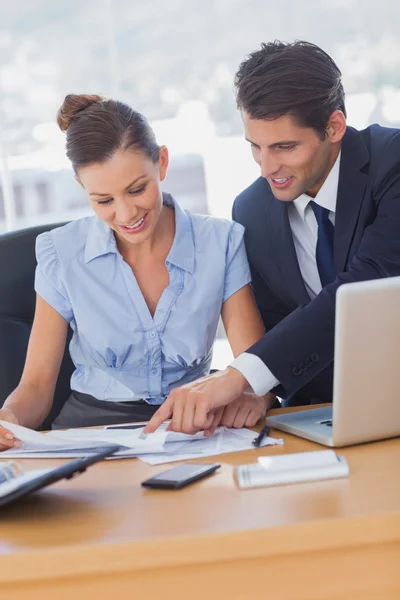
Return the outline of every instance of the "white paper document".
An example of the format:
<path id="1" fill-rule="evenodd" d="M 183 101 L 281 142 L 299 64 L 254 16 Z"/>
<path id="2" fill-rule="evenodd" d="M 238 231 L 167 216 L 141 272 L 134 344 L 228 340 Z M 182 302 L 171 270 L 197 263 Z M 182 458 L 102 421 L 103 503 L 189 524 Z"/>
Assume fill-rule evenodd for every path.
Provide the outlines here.
<path id="1" fill-rule="evenodd" d="M 87 456 L 104 448 L 114 444 L 122 447 L 117 454 L 135 456 L 143 452 L 163 452 L 164 444 L 168 434 L 163 430 L 147 435 L 145 439 L 140 439 L 141 429 L 135 430 L 109 430 L 71 429 L 63 431 L 54 431 L 44 434 L 32 430 L 27 428 L 0 420 L 0 424 L 14 434 L 16 438 L 22 442 L 22 448 L 14 448 L 2 452 L 1 456 L 5 458 L 47 458 L 78 457 Z"/>
<path id="2" fill-rule="evenodd" d="M 200 457 L 210 456 L 254 448 L 252 442 L 257 434 L 249 429 L 230 429 L 220 426 L 211 437 L 204 437 L 203 432 L 191 435 L 166 431 L 167 424 L 162 425 L 155 433 L 149 434 L 141 438 L 144 427 L 137 429 L 80 429 L 58 430 L 43 434 L 24 427 L 9 423 L 0 420 L 0 424 L 14 434 L 22 443 L 22 448 L 13 448 L 1 453 L 1 458 L 67 458 L 87 456 L 113 444 L 120 446 L 120 450 L 109 458 L 137 457 L 149 464 L 154 465 Z M 282 444 L 282 440 L 266 437 L 260 446 Z"/>
<path id="3" fill-rule="evenodd" d="M 200 439 L 169 443 L 168 437 L 164 446 L 164 452 L 160 454 L 150 453 L 137 456 L 143 461 L 151 465 L 156 465 L 185 460 L 204 457 L 245 450 L 254 449 L 252 442 L 258 434 L 246 428 L 238 429 L 219 427 L 212 437 L 206 438 L 204 436 Z M 261 442 L 260 447 L 270 445 L 282 445 L 284 440 L 267 437 Z"/>

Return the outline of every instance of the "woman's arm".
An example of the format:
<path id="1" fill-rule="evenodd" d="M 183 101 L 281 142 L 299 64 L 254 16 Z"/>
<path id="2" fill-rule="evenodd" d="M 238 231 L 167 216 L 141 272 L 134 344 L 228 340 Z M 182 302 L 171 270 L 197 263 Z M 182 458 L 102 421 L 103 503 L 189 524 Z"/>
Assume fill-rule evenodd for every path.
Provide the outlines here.
<path id="1" fill-rule="evenodd" d="M 250 286 L 246 285 L 231 296 L 223 303 L 221 314 L 228 340 L 235 358 L 254 344 L 264 335 L 265 329 Z M 241 397 L 223 409 L 219 415 L 221 424 L 230 427 L 254 426 L 258 420 L 265 417 L 266 411 L 275 403 L 275 396 L 270 393 L 262 397 L 249 393 L 244 393 Z M 218 420 L 216 414 L 213 425 L 210 429 L 212 431 Z"/>
<path id="2" fill-rule="evenodd" d="M 224 326 L 233 354 L 235 358 L 254 344 L 264 335 L 265 331 L 263 323 L 258 309 L 256 305 L 250 285 L 246 285 L 239 290 L 227 299 L 222 306 L 221 316 Z"/>
<path id="3" fill-rule="evenodd" d="M 32 428 L 38 427 L 44 420 L 48 414 L 52 405 L 56 383 L 65 347 L 68 325 L 67 321 L 41 297 L 37 294 L 35 315 L 29 342 L 26 360 L 21 380 L 18 386 L 9 396 L 0 412 L 0 419 L 13 420 L 19 424 Z M 5 430 L 0 427 L 0 445 L 5 443 Z M 13 445 L 12 441 L 8 440 L 8 446 Z"/>

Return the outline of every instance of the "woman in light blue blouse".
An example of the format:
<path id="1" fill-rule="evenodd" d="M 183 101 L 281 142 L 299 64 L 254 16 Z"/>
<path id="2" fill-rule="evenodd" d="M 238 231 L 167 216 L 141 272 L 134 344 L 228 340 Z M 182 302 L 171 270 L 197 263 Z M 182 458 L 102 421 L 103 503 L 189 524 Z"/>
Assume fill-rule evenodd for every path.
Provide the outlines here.
<path id="1" fill-rule="evenodd" d="M 67 154 L 72 163 L 76 178 L 86 191 L 95 214 L 38 236 L 36 248 L 38 266 L 35 281 L 37 304 L 25 369 L 19 386 L 9 397 L 0 413 L 0 418 L 31 427 L 39 426 L 50 410 L 69 325 L 73 331 L 70 352 L 75 368 L 71 381 L 72 394 L 54 423 L 54 427 L 74 427 L 149 419 L 172 389 L 209 373 L 213 346 L 220 314 L 234 355 L 240 354 L 263 335 L 263 326 L 249 286 L 250 275 L 244 247 L 242 226 L 227 220 L 192 214 L 182 209 L 170 195 L 162 193 L 160 183 L 165 177 L 168 165 L 168 152 L 165 146 L 159 147 L 145 118 L 124 104 L 96 96 L 68 95 L 59 111 L 58 122 L 67 137 Z M 265 413 L 269 400 L 248 394 L 240 400 L 234 410 L 216 415 L 215 420 L 231 426 L 253 426 Z M 4 428 L 0 433 L 0 443 L 6 446 L 19 443 L 12 439 L 6 440 Z"/>

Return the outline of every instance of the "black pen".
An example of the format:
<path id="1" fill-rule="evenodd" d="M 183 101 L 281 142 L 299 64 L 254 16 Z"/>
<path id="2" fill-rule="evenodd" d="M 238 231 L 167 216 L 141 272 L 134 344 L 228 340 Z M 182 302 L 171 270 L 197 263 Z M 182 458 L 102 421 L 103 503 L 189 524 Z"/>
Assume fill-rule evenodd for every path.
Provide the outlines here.
<path id="1" fill-rule="evenodd" d="M 256 447 L 259 447 L 262 442 L 264 438 L 268 436 L 270 431 L 270 427 L 269 426 L 265 426 L 260 432 L 257 437 L 253 440 L 252 444 Z"/>
<path id="2" fill-rule="evenodd" d="M 130 430 L 143 428 L 145 427 L 147 423 L 140 423 L 142 424 L 134 425 L 118 425 L 112 426 L 114 425 L 106 426 L 105 429 L 110 430 L 117 430 L 115 429 L 124 430 Z"/>

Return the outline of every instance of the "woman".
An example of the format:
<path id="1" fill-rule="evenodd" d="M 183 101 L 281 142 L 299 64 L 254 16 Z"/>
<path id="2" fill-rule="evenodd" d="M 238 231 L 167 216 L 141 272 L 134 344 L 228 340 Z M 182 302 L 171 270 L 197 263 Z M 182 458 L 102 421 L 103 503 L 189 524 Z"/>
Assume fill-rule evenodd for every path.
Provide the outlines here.
<path id="1" fill-rule="evenodd" d="M 50 410 L 69 325 L 74 330 L 69 352 L 76 367 L 71 379 L 72 394 L 52 426 L 62 428 L 148 420 L 173 388 L 209 373 L 212 349 L 220 313 L 234 355 L 241 353 L 263 336 L 263 326 L 249 286 L 250 276 L 243 241 L 243 227 L 230 221 L 188 213 L 171 196 L 162 193 L 160 185 L 168 171 L 168 150 L 157 145 L 154 134 L 144 117 L 122 103 L 97 96 L 68 95 L 58 113 L 58 125 L 66 132 L 67 152 L 77 180 L 86 192 L 95 214 L 39 236 L 36 243 L 37 267 L 35 283 L 37 303 L 24 371 L 20 383 L 0 411 L 0 419 L 35 428 L 43 422 Z M 269 398 L 244 397 L 235 415 L 219 415 L 220 422 L 235 426 L 252 425 L 265 414 Z M 0 442 L 3 448 L 20 445 L 10 432 L 0 427 Z"/>

